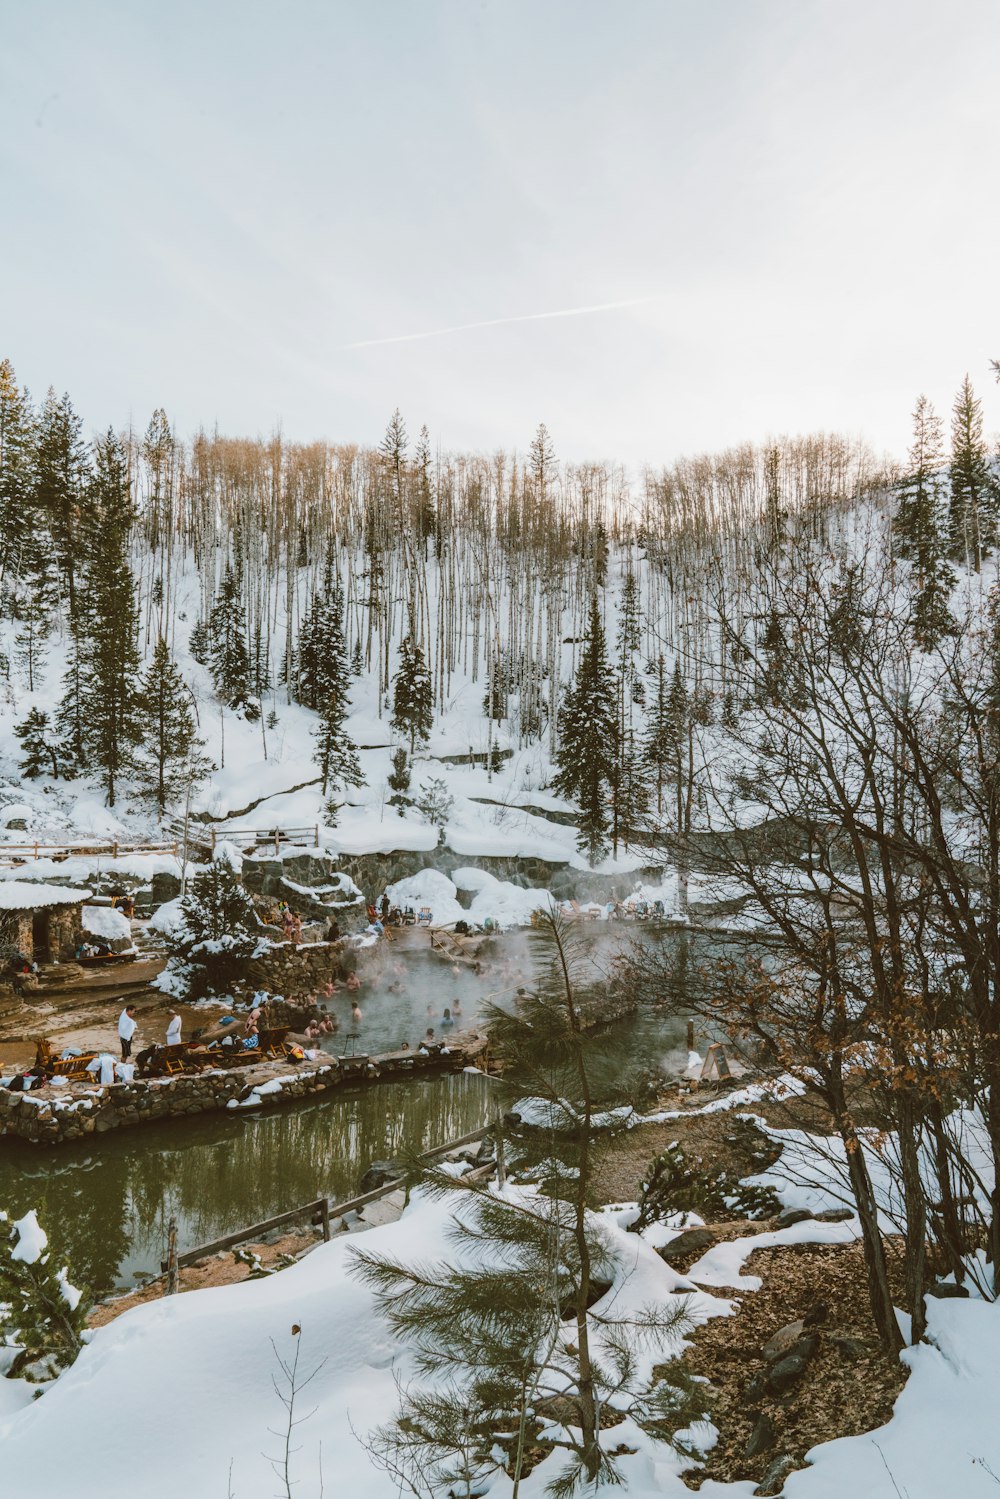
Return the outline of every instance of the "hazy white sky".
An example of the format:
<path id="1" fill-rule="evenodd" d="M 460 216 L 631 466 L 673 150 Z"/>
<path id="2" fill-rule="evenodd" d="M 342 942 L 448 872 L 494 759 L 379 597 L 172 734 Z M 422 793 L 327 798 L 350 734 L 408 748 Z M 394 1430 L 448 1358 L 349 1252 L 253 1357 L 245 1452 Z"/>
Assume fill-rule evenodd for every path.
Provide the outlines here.
<path id="1" fill-rule="evenodd" d="M 239 433 L 376 441 L 397 404 L 413 434 L 424 421 L 445 447 L 525 448 L 538 421 L 547 422 L 560 457 L 654 462 L 774 432 L 842 428 L 898 453 L 906 446 L 914 397 L 923 390 L 945 411 L 967 369 L 1000 427 L 1000 400 L 987 361 L 1000 355 L 1000 0 L 363 0 L 176 0 L 158 5 L 136 0 L 0 0 L 0 348 L 35 392 L 67 388 L 89 425 L 144 423 L 159 404 L 185 435 L 201 425 Z"/>

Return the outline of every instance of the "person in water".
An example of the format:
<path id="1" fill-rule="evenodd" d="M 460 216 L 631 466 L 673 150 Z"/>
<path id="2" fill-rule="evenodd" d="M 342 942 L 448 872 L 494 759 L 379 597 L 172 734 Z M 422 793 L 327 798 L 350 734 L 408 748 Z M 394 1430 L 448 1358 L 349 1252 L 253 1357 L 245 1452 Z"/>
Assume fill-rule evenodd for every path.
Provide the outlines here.
<path id="1" fill-rule="evenodd" d="M 450 1007 L 445 1007 L 443 1012 L 442 1023 L 442 1027 L 450 1027 L 454 1025 L 454 1022 L 452 1018 Z"/>
<path id="2" fill-rule="evenodd" d="M 356 1000 L 352 1005 L 351 1016 L 352 1021 L 356 1024 L 361 1022 L 363 1017 L 362 1012 Z"/>
<path id="3" fill-rule="evenodd" d="M 361 982 L 356 972 L 352 972 L 348 974 L 346 981 L 346 989 L 353 993 L 358 991 L 361 986 Z"/>

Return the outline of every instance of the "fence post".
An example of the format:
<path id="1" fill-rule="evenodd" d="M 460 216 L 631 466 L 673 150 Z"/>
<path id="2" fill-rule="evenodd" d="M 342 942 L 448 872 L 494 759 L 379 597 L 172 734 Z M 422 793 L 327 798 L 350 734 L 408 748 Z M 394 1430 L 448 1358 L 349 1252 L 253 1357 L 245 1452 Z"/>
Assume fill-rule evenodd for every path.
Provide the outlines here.
<path id="1" fill-rule="evenodd" d="M 695 1050 L 695 1026 L 693 1020 L 687 1021 L 687 1048 L 689 1052 Z"/>
<path id="2" fill-rule="evenodd" d="M 314 847 L 318 848 L 320 846 L 319 835 L 319 826 L 317 823 L 314 827 Z"/>
<path id="3" fill-rule="evenodd" d="M 175 1215 L 170 1216 L 168 1230 L 167 1263 L 167 1272 L 166 1295 L 176 1294 L 178 1290 L 177 1237 L 177 1227 Z"/>
<path id="4" fill-rule="evenodd" d="M 324 1197 L 321 1201 L 321 1209 L 322 1233 L 324 1241 L 330 1241 L 331 1237 L 330 1215 L 329 1208 L 329 1197 Z"/>

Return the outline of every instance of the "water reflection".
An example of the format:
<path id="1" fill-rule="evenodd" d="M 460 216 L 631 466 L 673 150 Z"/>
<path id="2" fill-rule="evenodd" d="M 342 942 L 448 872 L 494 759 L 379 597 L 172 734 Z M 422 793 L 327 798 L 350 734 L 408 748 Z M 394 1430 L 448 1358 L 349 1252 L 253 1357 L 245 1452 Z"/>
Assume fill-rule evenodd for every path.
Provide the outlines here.
<path id="1" fill-rule="evenodd" d="M 391 1156 L 404 1145 L 425 1149 L 479 1128 L 487 1120 L 492 1084 L 480 1075 L 460 1074 L 425 1080 L 378 1085 L 257 1116 L 208 1116 L 103 1136 L 98 1146 L 71 1146 L 54 1153 L 10 1145 L 0 1158 L 0 1204 L 15 1217 L 35 1207 L 56 1251 L 65 1254 L 77 1279 L 98 1293 L 133 1285 L 135 1274 L 158 1272 L 171 1212 L 177 1216 L 180 1249 L 189 1248 L 323 1194 L 344 1198 L 356 1191 L 360 1174 L 371 1160 Z"/>
<path id="2" fill-rule="evenodd" d="M 355 1093 L 338 1093 L 262 1115 L 215 1115 L 143 1127 L 49 1152 L 4 1141 L 0 1161 L 0 1207 L 17 1216 L 34 1206 L 56 1250 L 65 1254 L 78 1281 L 99 1293 L 132 1285 L 136 1274 L 158 1272 L 171 1212 L 177 1216 L 182 1251 L 324 1194 L 343 1198 L 355 1192 L 362 1172 L 372 1160 L 393 1155 L 404 1144 L 425 1149 L 474 1130 L 488 1121 L 493 1084 L 479 1075 L 458 1075 L 371 1086 Z M 395 1047 L 402 1039 L 417 1044 L 429 1024 L 442 1036 L 443 1009 L 460 1007 L 459 1025 L 471 1025 L 487 998 L 503 1004 L 513 999 L 517 985 L 539 982 L 550 955 L 536 932 L 505 937 L 479 976 L 464 968 L 457 970 L 427 952 L 407 953 L 402 991 L 397 990 L 399 955 L 387 948 L 384 963 L 370 970 L 360 1000 L 363 1016 L 355 1048 L 373 1053 Z M 603 923 L 577 931 L 585 960 L 579 986 L 599 1001 L 619 947 L 635 940 L 668 946 L 678 996 L 688 994 L 714 944 L 708 938 L 651 929 L 609 928 Z M 623 1024 L 628 1062 L 677 1071 L 686 1061 L 685 1022 L 680 1018 L 641 1012 Z M 338 1053 L 351 1048 L 348 1004 L 341 995 L 331 1003 L 343 1026 L 329 1047 Z"/>

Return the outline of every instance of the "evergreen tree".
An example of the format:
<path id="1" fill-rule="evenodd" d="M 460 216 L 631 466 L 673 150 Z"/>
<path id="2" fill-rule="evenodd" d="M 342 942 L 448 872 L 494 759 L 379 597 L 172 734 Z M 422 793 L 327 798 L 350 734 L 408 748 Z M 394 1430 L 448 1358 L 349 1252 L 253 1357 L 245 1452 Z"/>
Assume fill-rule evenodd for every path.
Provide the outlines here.
<path id="1" fill-rule="evenodd" d="M 49 518 L 39 500 L 37 430 L 27 394 L 17 387 L 13 366 L 6 360 L 0 363 L 0 575 L 10 613 L 17 626 L 14 643 L 15 661 L 29 691 L 36 690 L 57 593 L 57 574 L 48 527 Z"/>
<path id="2" fill-rule="evenodd" d="M 412 800 L 406 794 L 411 784 L 411 774 L 405 749 L 401 747 L 395 750 L 391 758 L 392 769 L 387 779 L 393 794 L 389 799 L 389 804 L 397 807 L 398 815 L 402 818 L 406 806 L 412 804 Z"/>
<path id="3" fill-rule="evenodd" d="M 446 826 L 454 806 L 454 798 L 449 791 L 446 783 L 441 777 L 435 777 L 420 785 L 420 794 L 416 801 L 416 805 L 426 823 L 438 829 L 440 846 L 444 846 Z"/>
<path id="4" fill-rule="evenodd" d="M 69 1281 L 67 1270 L 54 1261 L 45 1235 L 33 1210 L 15 1222 L 0 1210 L 0 1341 L 19 1346 L 20 1350 L 7 1372 L 8 1377 L 23 1377 L 46 1382 L 73 1364 L 82 1347 L 90 1304 Z"/>
<path id="5" fill-rule="evenodd" d="M 36 708 L 32 708 L 24 720 L 15 726 L 13 732 L 22 745 L 20 765 L 23 776 L 33 779 L 49 772 L 54 778 L 60 775 L 55 740 L 51 732 L 48 714 Z"/>
<path id="6" fill-rule="evenodd" d="M 365 784 L 355 745 L 348 735 L 344 726 L 348 708 L 345 698 L 331 691 L 320 707 L 314 756 L 321 774 L 323 796 L 330 791 L 343 789 L 350 785 L 359 787 Z"/>
<path id="7" fill-rule="evenodd" d="M 159 636 L 149 666 L 139 685 L 136 707 L 136 718 L 141 748 L 136 767 L 143 795 L 154 804 L 160 816 L 183 794 L 187 786 L 204 777 L 211 767 L 203 754 L 204 743 L 198 736 L 190 696 L 164 638 Z"/>
<path id="8" fill-rule="evenodd" d="M 246 621 L 238 578 L 233 563 L 228 563 L 220 590 L 212 610 L 210 622 L 210 667 L 217 696 L 234 710 L 247 707 L 251 700 L 250 660 L 247 645 Z"/>
<path id="9" fill-rule="evenodd" d="M 908 470 L 899 486 L 900 499 L 893 525 L 900 553 L 913 563 L 914 597 L 913 629 L 917 645 L 929 650 L 955 626 L 947 603 L 955 578 L 944 558 L 944 546 L 940 518 L 943 456 L 941 423 L 926 397 L 920 396 L 914 414 L 914 439 L 909 456 Z"/>
<path id="10" fill-rule="evenodd" d="M 91 480 L 86 448 L 81 435 L 82 424 L 67 395 L 58 398 L 50 388 L 39 416 L 35 468 L 35 503 L 46 519 L 58 572 L 64 585 L 71 628 L 76 628 L 78 612 L 77 579 L 81 556 L 85 550 L 80 543 L 80 530 Z"/>
<path id="11" fill-rule="evenodd" d="M 328 561 L 322 586 L 313 594 L 310 608 L 302 622 L 294 663 L 294 694 L 297 701 L 317 711 L 332 694 L 343 701 L 348 694 L 350 673 L 343 624 L 344 603 L 342 591 L 337 583 L 332 556 Z"/>
<path id="12" fill-rule="evenodd" d="M 192 628 L 189 639 L 189 652 L 193 659 L 201 666 L 208 666 L 211 652 L 211 639 L 209 622 L 203 619 L 198 619 Z"/>
<path id="13" fill-rule="evenodd" d="M 411 758 L 417 743 L 427 744 L 433 724 L 433 697 L 431 681 L 422 650 L 407 637 L 401 643 L 399 668 L 393 682 L 394 692 L 391 725 L 396 732 L 409 736 Z"/>
<path id="14" fill-rule="evenodd" d="M 85 553 L 86 610 L 78 607 L 78 629 L 82 635 L 80 651 L 82 684 L 79 696 L 82 713 L 82 737 L 89 762 L 100 771 L 110 805 L 114 806 L 118 784 L 137 738 L 136 685 L 140 664 L 137 644 L 138 618 L 134 582 L 128 562 L 128 540 L 132 517 L 131 492 L 127 451 L 111 429 L 95 446 L 96 467 Z"/>
<path id="15" fill-rule="evenodd" d="M 669 781 L 673 791 L 672 822 L 678 832 L 688 831 L 690 734 L 694 718 L 692 701 L 679 661 L 675 662 L 667 688 L 663 659 L 658 662 L 657 695 L 650 715 L 645 750 L 646 762 L 655 771 L 657 791 L 657 812 L 663 814 L 663 786 Z"/>
<path id="16" fill-rule="evenodd" d="M 10 576 L 32 570 L 24 566 L 23 554 L 26 547 L 30 548 L 35 537 L 44 540 L 44 524 L 35 509 L 34 463 L 35 459 L 33 416 L 27 392 L 18 387 L 13 366 L 7 359 L 0 361 L 0 584 L 6 585 Z"/>
<path id="17" fill-rule="evenodd" d="M 614 1140 L 633 1093 L 620 1056 L 577 993 L 579 966 L 568 930 L 545 913 L 541 924 L 554 943 L 551 969 L 536 993 L 522 995 L 516 1011 L 489 1010 L 490 1033 L 502 1057 L 512 1104 L 530 1080 L 536 1123 L 513 1126 L 518 1169 L 539 1186 L 531 1193 L 510 1184 L 500 1194 L 439 1170 L 421 1174 L 424 1189 L 455 1202 L 452 1242 L 466 1251 L 457 1264 L 409 1265 L 360 1248 L 354 1255 L 355 1274 L 371 1287 L 393 1331 L 413 1349 L 418 1382 L 403 1391 L 396 1422 L 371 1434 L 368 1447 L 377 1463 L 415 1493 L 480 1493 L 494 1474 L 506 1473 L 516 1499 L 538 1445 L 562 1453 L 565 1463 L 546 1490 L 560 1496 L 624 1481 L 610 1441 L 602 1442 L 602 1410 L 613 1405 L 651 1436 L 683 1448 L 677 1432 L 707 1413 L 705 1390 L 670 1361 L 642 1358 L 641 1350 L 656 1352 L 690 1324 L 682 1299 L 665 1311 L 595 1310 L 596 1286 L 612 1282 L 625 1268 L 589 1206 L 600 1155 Z M 558 1403 L 558 1424 L 539 1418 Z M 645 1374 L 650 1362 L 659 1362 L 655 1376 Z"/>
<path id="18" fill-rule="evenodd" d="M 260 926 L 252 900 L 229 862 L 220 857 L 195 876 L 190 890 L 180 903 L 185 922 L 168 938 L 172 953 L 170 967 L 191 994 L 226 993 L 244 972 L 244 965 L 256 952 L 260 938 Z"/>
<path id="19" fill-rule="evenodd" d="M 60 759 L 64 776 L 73 779 L 86 764 L 85 708 L 84 697 L 85 665 L 85 643 L 82 637 L 70 635 L 67 648 L 67 664 L 63 679 L 63 692 L 56 712 L 55 727 L 58 735 Z"/>
<path id="20" fill-rule="evenodd" d="M 351 672 L 354 677 L 362 677 L 364 670 L 364 656 L 360 641 L 359 639 L 355 644 L 351 659 Z"/>
<path id="21" fill-rule="evenodd" d="M 607 804 L 615 774 L 617 738 L 614 686 L 607 660 L 604 633 L 596 591 L 591 600 L 588 628 L 576 680 L 559 715 L 558 774 L 553 783 L 558 794 L 579 802 L 581 813 L 578 847 L 585 851 L 592 865 L 607 853 L 608 813 Z"/>
<path id="22" fill-rule="evenodd" d="M 498 722 L 508 717 L 508 695 L 510 688 L 509 673 L 502 659 L 496 658 L 490 664 L 488 670 L 487 688 L 483 698 L 483 711 L 486 717 Z"/>
<path id="23" fill-rule="evenodd" d="M 950 556 L 979 571 L 983 554 L 994 544 L 996 537 L 994 494 L 987 449 L 983 434 L 983 419 L 981 403 L 975 396 L 967 374 L 953 406 L 951 435 L 952 441 L 948 534 Z"/>

